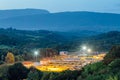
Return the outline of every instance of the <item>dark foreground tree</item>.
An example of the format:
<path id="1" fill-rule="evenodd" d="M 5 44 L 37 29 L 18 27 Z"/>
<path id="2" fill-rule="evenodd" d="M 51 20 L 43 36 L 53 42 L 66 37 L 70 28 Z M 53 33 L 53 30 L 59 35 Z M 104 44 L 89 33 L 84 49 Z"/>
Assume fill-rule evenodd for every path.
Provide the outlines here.
<path id="1" fill-rule="evenodd" d="M 17 63 L 9 67 L 7 74 L 8 72 L 8 79 L 11 80 L 19 80 L 26 79 L 29 72 L 29 70 L 20 63 Z"/>
<path id="2" fill-rule="evenodd" d="M 7 73 L 9 66 L 10 65 L 3 64 L 5 65 L 0 65 L 0 80 L 8 80 Z"/>
<path id="3" fill-rule="evenodd" d="M 38 70 L 33 67 L 32 68 L 31 66 L 30 71 L 28 74 L 27 80 L 41 80 L 42 75 L 43 77 L 43 72 L 42 72 Z"/>
<path id="4" fill-rule="evenodd" d="M 108 64 L 112 62 L 113 60 L 118 59 L 120 58 L 120 46 L 113 46 L 111 50 L 109 52 L 104 58 L 103 62 L 106 64 Z"/>

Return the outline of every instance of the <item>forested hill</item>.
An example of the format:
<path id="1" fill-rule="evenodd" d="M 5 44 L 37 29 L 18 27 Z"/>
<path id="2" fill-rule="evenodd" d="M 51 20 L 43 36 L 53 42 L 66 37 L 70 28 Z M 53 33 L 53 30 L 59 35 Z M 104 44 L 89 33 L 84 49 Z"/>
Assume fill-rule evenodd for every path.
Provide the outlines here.
<path id="1" fill-rule="evenodd" d="M 120 45 L 120 32 L 118 31 L 109 31 L 111 32 L 104 33 L 94 36 L 86 38 L 82 41 L 82 43 L 86 43 L 92 46 L 93 46 L 93 48 L 100 51 L 103 50 L 109 50 L 112 46 L 116 45 Z M 80 42 L 81 44 L 81 41 Z"/>
<path id="2" fill-rule="evenodd" d="M 46 10 L 27 9 L 23 10 L 14 10 L 0 11 L 0 27 L 3 28 L 13 27 L 17 29 L 25 29 L 30 30 L 41 29 L 48 30 L 61 31 L 78 30 L 84 30 L 101 31 L 107 31 L 116 30 L 120 30 L 120 14 L 106 13 L 88 12 L 84 12 L 80 11 L 76 12 L 64 12 L 54 13 L 50 13 Z"/>
<path id="3" fill-rule="evenodd" d="M 0 10 L 0 19 L 10 18 L 13 17 L 24 16 L 29 15 L 42 14 L 48 14 L 49 12 L 49 11 L 41 9 L 14 9 L 10 10 Z"/>
<path id="4" fill-rule="evenodd" d="M 3 44 L 5 46 L 9 46 L 10 48 L 10 46 L 14 47 L 29 48 L 33 48 L 48 47 L 52 47 L 58 45 L 56 44 L 60 44 L 66 41 L 67 39 L 63 36 L 62 36 L 59 34 L 55 32 L 51 31 L 39 30 L 35 31 L 19 30 L 14 29 L 10 28 L 8 29 L 0 29 L 0 44 L 3 48 Z"/>
<path id="5" fill-rule="evenodd" d="M 59 32 L 55 31 L 39 30 L 32 31 L 26 30 L 18 30 L 10 28 L 6 29 L 0 29 L 0 49 L 21 48 L 33 49 L 36 48 L 59 48 L 61 50 L 77 50 L 75 49 L 84 44 L 94 47 L 93 48 L 93 49 L 98 50 L 109 50 L 113 45 L 117 45 L 120 44 L 120 32 L 118 31 L 113 31 L 105 33 L 94 32 L 90 31 L 86 31 L 70 32 Z"/>

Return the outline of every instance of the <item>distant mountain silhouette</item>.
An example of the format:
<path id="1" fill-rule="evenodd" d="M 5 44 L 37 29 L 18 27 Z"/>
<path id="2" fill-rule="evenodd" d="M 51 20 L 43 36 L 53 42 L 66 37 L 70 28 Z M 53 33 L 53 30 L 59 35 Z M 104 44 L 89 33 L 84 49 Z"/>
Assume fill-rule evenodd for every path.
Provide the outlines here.
<path id="1" fill-rule="evenodd" d="M 13 17 L 22 16 L 28 15 L 41 14 L 45 14 L 49 13 L 49 11 L 40 9 L 14 9 L 12 10 L 0 10 L 0 19 Z"/>
<path id="2" fill-rule="evenodd" d="M 11 16 L 6 18 L 5 16 L 2 16 L 2 18 L 0 18 L 0 27 L 5 27 L 3 28 L 11 27 L 19 29 L 27 29 L 31 30 L 36 29 L 53 30 L 60 31 L 79 30 L 83 30 L 98 31 L 107 31 L 116 30 L 120 30 L 120 14 L 105 13 L 89 12 L 68 12 L 52 13 L 47 12 L 49 11 L 43 10 L 44 11 L 36 10 L 39 12 L 35 12 L 37 11 L 33 9 L 31 11 L 30 9 L 30 14 L 26 13 L 26 14 L 23 13 L 27 11 L 27 9 L 25 10 L 23 10 L 20 14 L 16 16 L 12 16 L 12 13 Z M 18 12 L 22 10 L 17 10 L 13 12 L 15 13 L 13 14 L 18 13 L 20 13 Z M 12 10 L 9 10 L 8 10 L 7 14 L 8 13 L 9 16 L 9 12 L 10 11 Z"/>

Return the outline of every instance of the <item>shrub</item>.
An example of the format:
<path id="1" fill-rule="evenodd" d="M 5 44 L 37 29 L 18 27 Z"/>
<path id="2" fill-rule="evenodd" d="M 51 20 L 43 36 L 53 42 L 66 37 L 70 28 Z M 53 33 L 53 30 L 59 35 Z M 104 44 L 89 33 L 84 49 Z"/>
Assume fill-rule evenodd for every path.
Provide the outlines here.
<path id="1" fill-rule="evenodd" d="M 9 65 L 1 65 L 0 68 L 0 80 L 8 80 L 7 72 L 8 72 Z"/>
<path id="2" fill-rule="evenodd" d="M 113 46 L 111 50 L 109 52 L 104 58 L 103 62 L 106 64 L 108 64 L 115 60 L 116 59 L 120 58 L 120 46 Z"/>
<path id="3" fill-rule="evenodd" d="M 14 63 L 15 61 L 14 55 L 12 53 L 8 52 L 6 58 L 6 62 L 9 63 Z"/>
<path id="4" fill-rule="evenodd" d="M 30 71 L 28 74 L 27 80 L 41 80 L 42 76 L 43 76 L 43 72 L 39 71 L 33 67 L 32 68 L 31 66 Z"/>
<path id="5" fill-rule="evenodd" d="M 20 63 L 17 63 L 13 65 L 8 68 L 8 70 L 7 75 L 8 73 L 8 79 L 11 80 L 17 80 L 26 79 L 29 72 L 29 70 Z"/>

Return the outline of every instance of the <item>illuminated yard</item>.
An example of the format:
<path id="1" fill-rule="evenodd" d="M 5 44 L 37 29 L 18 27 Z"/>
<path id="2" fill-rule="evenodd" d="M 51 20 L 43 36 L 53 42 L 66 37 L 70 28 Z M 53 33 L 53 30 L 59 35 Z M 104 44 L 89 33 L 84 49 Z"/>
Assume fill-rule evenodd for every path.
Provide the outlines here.
<path id="1" fill-rule="evenodd" d="M 61 72 L 67 70 L 79 70 L 83 67 L 88 64 L 97 62 L 103 60 L 103 57 L 106 55 L 104 54 L 98 54 L 100 55 L 86 56 L 81 56 L 83 57 L 75 56 L 68 55 L 64 56 L 58 56 L 50 58 L 46 58 L 42 60 L 40 60 L 40 63 L 35 64 L 37 63 L 33 62 L 27 61 L 23 62 L 23 65 L 27 67 L 28 68 L 32 67 L 32 66 L 41 71 L 45 71 L 56 72 Z"/>
<path id="2" fill-rule="evenodd" d="M 69 68 L 66 66 L 37 66 L 36 69 L 43 71 L 50 71 L 57 72 L 61 72 L 67 70 Z"/>

